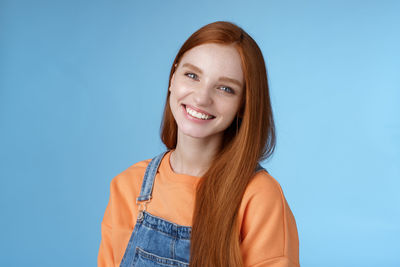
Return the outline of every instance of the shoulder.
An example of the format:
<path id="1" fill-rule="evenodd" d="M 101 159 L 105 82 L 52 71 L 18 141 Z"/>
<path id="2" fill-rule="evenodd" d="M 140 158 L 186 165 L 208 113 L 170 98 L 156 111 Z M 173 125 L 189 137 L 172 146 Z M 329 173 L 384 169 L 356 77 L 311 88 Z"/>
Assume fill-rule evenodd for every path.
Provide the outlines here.
<path id="1" fill-rule="evenodd" d="M 116 189 L 121 187 L 125 187 L 139 184 L 140 185 L 143 179 L 144 174 L 147 166 L 151 160 L 152 159 L 147 159 L 136 163 L 132 165 L 114 177 L 111 182 L 111 189 L 115 188 Z"/>
<path id="2" fill-rule="evenodd" d="M 109 202 L 104 216 L 103 223 L 109 225 L 109 227 L 116 229 L 129 229 L 128 233 L 133 227 L 132 223 L 134 223 L 136 219 L 136 198 L 139 196 L 145 170 L 150 160 L 143 160 L 132 165 L 114 177 L 111 182 L 110 189 Z"/>
<path id="3" fill-rule="evenodd" d="M 284 266 L 289 266 L 289 259 L 297 264 L 291 264 L 290 266 L 298 266 L 298 238 L 296 222 L 285 198 L 281 187 L 277 180 L 264 170 L 256 173 L 246 189 L 239 212 L 241 243 L 241 248 L 244 255 L 245 266 L 271 266 L 275 264 Z"/>
<path id="4" fill-rule="evenodd" d="M 256 173 L 248 185 L 243 196 L 239 212 L 241 219 L 248 220 L 252 220 L 256 217 L 259 217 L 263 219 L 268 219 L 275 216 L 280 217 L 284 216 L 288 209 L 285 197 L 281 187 L 277 180 L 264 170 Z"/>
<path id="5" fill-rule="evenodd" d="M 263 170 L 256 173 L 248 185 L 245 191 L 244 197 L 243 201 L 254 199 L 252 198 L 257 198 L 267 202 L 272 202 L 281 201 L 285 198 L 281 187 L 278 181 L 267 172 Z"/>

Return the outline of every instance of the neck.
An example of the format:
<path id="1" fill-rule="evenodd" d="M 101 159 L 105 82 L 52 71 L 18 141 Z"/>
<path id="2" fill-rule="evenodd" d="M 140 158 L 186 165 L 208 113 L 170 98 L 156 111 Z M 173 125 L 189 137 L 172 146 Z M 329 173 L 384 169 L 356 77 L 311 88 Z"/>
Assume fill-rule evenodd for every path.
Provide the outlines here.
<path id="1" fill-rule="evenodd" d="M 211 165 L 213 159 L 218 152 L 221 141 L 222 136 L 215 136 L 212 138 L 195 138 L 181 134 L 178 129 L 178 137 L 176 149 L 172 153 L 170 157 L 170 164 L 172 168 L 175 173 L 191 175 L 192 176 L 202 177 Z"/>

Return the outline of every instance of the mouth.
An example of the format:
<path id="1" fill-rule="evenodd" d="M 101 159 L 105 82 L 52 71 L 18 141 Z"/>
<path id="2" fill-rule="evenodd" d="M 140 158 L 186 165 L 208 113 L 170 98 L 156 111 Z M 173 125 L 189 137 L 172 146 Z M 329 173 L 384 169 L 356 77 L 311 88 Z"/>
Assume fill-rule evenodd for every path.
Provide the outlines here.
<path id="1" fill-rule="evenodd" d="M 184 104 L 182 104 L 182 106 L 186 112 L 186 114 L 190 117 L 194 119 L 202 120 L 204 121 L 211 120 L 215 118 L 216 117 L 210 114 L 199 110 L 194 108 L 195 107 L 190 107 Z"/>

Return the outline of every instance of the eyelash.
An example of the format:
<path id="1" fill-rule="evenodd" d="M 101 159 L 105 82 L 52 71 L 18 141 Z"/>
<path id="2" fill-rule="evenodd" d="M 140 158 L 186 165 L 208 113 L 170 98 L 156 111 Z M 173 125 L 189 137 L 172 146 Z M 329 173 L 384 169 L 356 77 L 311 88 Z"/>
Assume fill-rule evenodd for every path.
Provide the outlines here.
<path id="1" fill-rule="evenodd" d="M 232 88 L 224 86 L 220 86 L 221 90 L 225 92 L 230 94 L 234 94 L 234 90 Z M 186 76 L 191 79 L 198 81 L 198 76 L 194 73 L 187 72 L 189 73 L 185 73 L 185 77 Z"/>
<path id="2" fill-rule="evenodd" d="M 220 87 L 222 88 L 226 88 L 221 90 L 224 90 L 222 91 L 232 94 L 234 94 L 234 90 L 232 88 L 224 86 Z"/>
<path id="3" fill-rule="evenodd" d="M 185 76 L 190 77 L 188 78 L 193 79 L 197 81 L 198 80 L 198 76 L 194 73 L 185 73 Z"/>

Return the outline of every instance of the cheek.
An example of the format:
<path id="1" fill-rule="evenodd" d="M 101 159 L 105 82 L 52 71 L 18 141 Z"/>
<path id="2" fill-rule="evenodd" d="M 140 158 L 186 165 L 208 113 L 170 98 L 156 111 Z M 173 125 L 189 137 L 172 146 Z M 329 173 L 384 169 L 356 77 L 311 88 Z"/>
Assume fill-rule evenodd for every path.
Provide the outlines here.
<path id="1" fill-rule="evenodd" d="M 226 118 L 234 118 L 239 111 L 240 102 L 238 101 L 228 101 L 220 104 L 220 112 L 224 114 Z"/>
<path id="2" fill-rule="evenodd" d="M 181 99 L 185 97 L 190 93 L 190 89 L 189 88 L 186 84 L 182 83 L 174 83 L 176 84 L 172 87 L 170 87 L 170 91 L 172 96 L 179 101 Z"/>
<path id="3" fill-rule="evenodd" d="M 175 98 L 173 93 L 171 91 L 171 93 L 169 97 L 168 103 L 173 117 L 176 122 L 176 117 L 178 114 L 178 109 L 179 109 L 176 98 Z"/>
<path id="4" fill-rule="evenodd" d="M 169 105 L 174 117 L 178 115 L 181 108 L 180 104 L 185 97 L 184 94 L 182 94 L 181 90 L 177 90 L 177 88 L 175 87 L 171 87 L 171 89 L 169 99 Z"/>
<path id="5" fill-rule="evenodd" d="M 171 90 L 171 92 L 169 98 L 169 104 L 171 109 L 174 114 L 175 110 L 176 108 L 177 110 L 178 101 L 176 97 L 176 94 L 174 90 Z"/>

